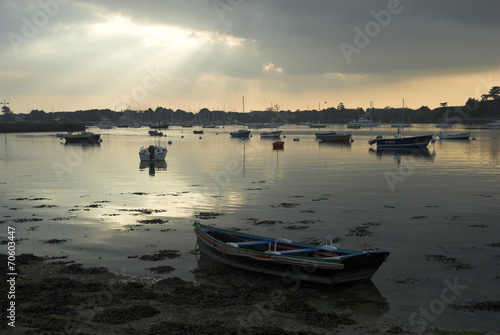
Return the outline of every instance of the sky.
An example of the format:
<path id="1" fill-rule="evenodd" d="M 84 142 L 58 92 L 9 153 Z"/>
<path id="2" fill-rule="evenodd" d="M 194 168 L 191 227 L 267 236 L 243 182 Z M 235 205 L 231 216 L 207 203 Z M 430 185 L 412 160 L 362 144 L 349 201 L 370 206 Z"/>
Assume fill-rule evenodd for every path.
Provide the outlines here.
<path id="1" fill-rule="evenodd" d="M 480 99 L 491 87 L 500 85 L 500 0 L 332 0 L 87 0 L 0 0 L 0 102 L 8 102 L 13 113 L 28 113 L 34 109 L 53 111 L 70 111 L 96 108 L 118 110 L 162 107 L 197 112 L 202 108 L 241 112 L 277 107 L 281 110 L 302 110 L 335 107 L 341 102 L 348 108 L 401 107 L 403 100 L 408 108 L 435 107 L 446 101 L 450 106 L 463 105 L 469 97 Z"/>

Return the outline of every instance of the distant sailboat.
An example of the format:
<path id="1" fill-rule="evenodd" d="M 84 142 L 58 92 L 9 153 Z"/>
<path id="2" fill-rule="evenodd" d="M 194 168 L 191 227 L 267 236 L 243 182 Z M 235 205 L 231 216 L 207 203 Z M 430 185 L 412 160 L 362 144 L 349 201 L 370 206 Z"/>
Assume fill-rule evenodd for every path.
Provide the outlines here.
<path id="1" fill-rule="evenodd" d="M 391 127 L 394 128 L 400 128 L 409 127 L 413 127 L 411 123 L 405 123 L 404 120 L 405 109 L 404 106 L 404 98 L 403 101 L 403 106 L 402 121 L 400 122 L 396 122 L 391 124 Z"/>

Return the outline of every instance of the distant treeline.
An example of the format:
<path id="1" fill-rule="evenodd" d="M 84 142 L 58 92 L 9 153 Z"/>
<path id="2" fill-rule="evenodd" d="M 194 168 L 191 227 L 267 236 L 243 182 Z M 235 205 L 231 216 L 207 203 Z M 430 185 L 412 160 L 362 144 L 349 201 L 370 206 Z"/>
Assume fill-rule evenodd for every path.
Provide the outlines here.
<path id="1" fill-rule="evenodd" d="M 108 109 L 81 110 L 69 112 L 46 112 L 42 110 L 33 110 L 28 114 L 12 114 L 0 116 L 3 122 L 23 121 L 28 122 L 70 122 L 97 123 L 107 119 L 112 123 L 126 122 L 149 123 L 250 123 L 267 123 L 271 122 L 292 123 L 308 122 L 319 123 L 346 123 L 352 120 L 362 117 L 376 121 L 393 122 L 404 119 L 416 123 L 432 123 L 436 122 L 463 123 L 485 123 L 492 119 L 500 119 L 500 97 L 492 100 L 478 100 L 470 98 L 464 106 L 445 106 L 433 109 L 423 106 L 418 109 L 407 109 L 386 107 L 382 109 L 374 108 L 365 110 L 361 108 L 351 109 L 340 107 L 320 110 L 272 111 L 274 110 L 254 111 L 246 113 L 229 112 L 204 108 L 196 113 L 188 112 L 180 109 L 174 110 L 158 106 L 156 109 L 115 111 Z"/>

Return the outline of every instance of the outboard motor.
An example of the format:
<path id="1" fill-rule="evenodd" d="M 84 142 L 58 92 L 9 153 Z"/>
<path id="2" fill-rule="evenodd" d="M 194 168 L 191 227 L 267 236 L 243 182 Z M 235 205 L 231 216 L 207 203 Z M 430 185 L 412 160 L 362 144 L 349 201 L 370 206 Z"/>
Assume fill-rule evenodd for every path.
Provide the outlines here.
<path id="1" fill-rule="evenodd" d="M 153 160 L 155 155 L 155 147 L 154 145 L 150 145 L 148 148 L 150 160 Z"/>

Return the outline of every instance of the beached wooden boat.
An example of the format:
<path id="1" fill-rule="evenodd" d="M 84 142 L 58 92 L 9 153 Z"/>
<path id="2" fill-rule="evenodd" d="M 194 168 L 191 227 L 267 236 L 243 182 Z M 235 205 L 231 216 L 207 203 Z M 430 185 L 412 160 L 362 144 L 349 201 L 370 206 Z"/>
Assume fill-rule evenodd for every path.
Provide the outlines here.
<path id="1" fill-rule="evenodd" d="M 282 277 L 324 284 L 337 284 L 358 281 L 369 280 L 391 253 L 387 251 L 358 251 L 343 249 L 338 249 L 332 245 L 331 238 L 328 244 L 321 247 L 292 242 L 285 238 L 274 239 L 202 225 L 196 219 L 194 231 L 197 237 L 197 244 L 200 252 L 211 259 L 224 264 L 238 268 Z"/>

